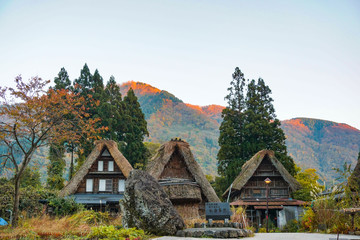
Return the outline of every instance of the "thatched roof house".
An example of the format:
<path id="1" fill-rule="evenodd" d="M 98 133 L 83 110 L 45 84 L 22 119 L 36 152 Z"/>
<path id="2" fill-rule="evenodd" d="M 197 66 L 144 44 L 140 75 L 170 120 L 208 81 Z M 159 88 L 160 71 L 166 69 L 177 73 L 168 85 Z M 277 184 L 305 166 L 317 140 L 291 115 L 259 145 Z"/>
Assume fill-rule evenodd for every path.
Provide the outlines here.
<path id="1" fill-rule="evenodd" d="M 205 202 L 218 202 L 220 201 L 215 192 L 203 173 L 201 168 L 195 159 L 190 149 L 190 146 L 187 142 L 175 139 L 164 144 L 159 148 L 157 153 L 148 164 L 147 168 L 147 172 L 160 182 L 172 202 L 180 214 L 184 218 L 195 218 L 204 215 L 204 210 Z"/>
<path id="2" fill-rule="evenodd" d="M 133 168 L 127 160 L 118 149 L 117 143 L 111 140 L 100 140 L 95 142 L 95 147 L 83 164 L 66 186 L 61 190 L 59 195 L 63 197 L 68 196 L 74 197 L 77 202 L 82 203 L 95 208 L 102 204 L 111 204 L 116 205 L 123 195 L 125 181 Z"/>
<path id="3" fill-rule="evenodd" d="M 233 183 L 224 193 L 223 196 L 227 197 L 230 191 L 231 206 L 245 206 L 247 210 L 246 210 L 251 222 L 260 227 L 265 217 L 265 211 L 268 205 L 270 218 L 277 227 L 283 227 L 286 223 L 292 219 L 298 219 L 302 210 L 301 206 L 305 204 L 305 202 L 291 198 L 291 193 L 301 188 L 301 186 L 294 177 L 290 175 L 288 171 L 284 167 L 276 158 L 274 152 L 270 150 L 261 150 L 243 165 L 240 173 Z M 267 184 L 264 180 L 268 178 L 272 181 Z M 267 203 L 266 199 L 268 199 L 268 204 Z"/>
<path id="4" fill-rule="evenodd" d="M 268 159 L 288 184 L 292 191 L 295 191 L 301 188 L 300 184 L 297 181 L 285 168 L 276 158 L 274 152 L 270 150 L 262 150 L 257 153 L 249 160 L 243 165 L 240 173 L 233 182 L 231 192 L 240 191 L 254 174 L 259 167 L 263 160 Z M 230 187 L 224 192 L 223 196 L 225 197 L 229 194 Z"/>

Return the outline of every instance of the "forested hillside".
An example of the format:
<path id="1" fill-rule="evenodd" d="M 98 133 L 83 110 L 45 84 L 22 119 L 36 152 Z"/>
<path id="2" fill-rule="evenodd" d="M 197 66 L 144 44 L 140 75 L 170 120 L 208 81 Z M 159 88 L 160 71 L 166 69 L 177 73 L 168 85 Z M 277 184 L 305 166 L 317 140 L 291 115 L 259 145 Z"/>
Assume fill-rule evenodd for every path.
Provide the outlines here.
<path id="1" fill-rule="evenodd" d="M 360 131 L 357 129 L 345 124 L 322 120 L 305 118 L 296 118 L 294 119 L 282 121 L 282 127 L 286 134 L 287 139 L 286 142 L 289 152 L 294 159 L 296 163 L 302 167 L 309 168 L 315 168 L 325 180 L 333 179 L 336 174 L 332 169 L 335 168 L 341 168 L 344 162 L 351 163 L 353 168 L 355 166 L 357 157 L 360 147 Z"/>
<path id="2" fill-rule="evenodd" d="M 216 164 L 216 156 L 219 148 L 218 143 L 219 125 L 221 121 L 221 112 L 224 107 L 216 105 L 212 105 L 203 107 L 184 103 L 179 99 L 167 91 L 163 91 L 144 83 L 134 82 L 128 82 L 121 85 L 121 90 L 123 95 L 131 86 L 139 99 L 143 112 L 145 113 L 150 135 L 148 140 L 154 142 L 162 143 L 175 137 L 179 137 L 183 138 L 190 143 L 197 159 L 207 174 L 215 174 L 217 169 Z M 323 120 L 300 118 L 282 121 L 281 127 L 284 131 L 287 138 L 286 142 L 289 154 L 294 158 L 295 163 L 299 165 L 303 168 L 313 168 L 317 169 L 321 176 L 327 180 L 334 179 L 335 173 L 332 168 L 341 168 L 344 162 L 351 163 L 354 168 L 360 146 L 360 131 L 348 125 Z"/>

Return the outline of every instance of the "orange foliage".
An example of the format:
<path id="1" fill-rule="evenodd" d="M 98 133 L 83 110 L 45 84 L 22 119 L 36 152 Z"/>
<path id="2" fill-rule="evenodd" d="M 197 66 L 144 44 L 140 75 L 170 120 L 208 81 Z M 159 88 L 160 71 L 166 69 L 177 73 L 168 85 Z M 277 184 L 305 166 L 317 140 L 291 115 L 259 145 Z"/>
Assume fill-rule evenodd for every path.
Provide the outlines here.
<path id="1" fill-rule="evenodd" d="M 124 96 L 127 93 L 130 88 L 132 88 L 136 94 L 142 95 L 147 94 L 153 95 L 162 91 L 150 85 L 145 83 L 132 81 L 129 81 L 121 85 L 121 92 Z"/>
<path id="2" fill-rule="evenodd" d="M 290 125 L 298 131 L 310 132 L 309 128 L 306 126 L 304 124 L 301 119 L 291 119 L 289 120 L 285 120 L 281 123 L 284 124 L 288 124 Z"/>

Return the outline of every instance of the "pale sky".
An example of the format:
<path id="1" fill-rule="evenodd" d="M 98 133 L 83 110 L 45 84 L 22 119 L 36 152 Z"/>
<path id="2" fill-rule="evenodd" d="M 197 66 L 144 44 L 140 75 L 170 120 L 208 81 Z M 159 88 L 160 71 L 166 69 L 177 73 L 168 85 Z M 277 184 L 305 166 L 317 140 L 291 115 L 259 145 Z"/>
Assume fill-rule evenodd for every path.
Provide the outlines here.
<path id="1" fill-rule="evenodd" d="M 37 0 L 12 1 L 0 0 L 0 86 L 7 86 L 13 84 L 14 77 L 20 74 L 25 78 L 38 75 L 43 78 L 53 80 L 62 66 L 67 70 L 72 80 L 80 76 L 80 70 L 86 61 L 93 73 L 97 67 L 106 82 L 112 74 L 119 84 L 130 80 L 145 82 L 163 90 L 167 90 L 185 102 L 198 105 L 220 104 L 225 105 L 224 96 L 226 95 L 234 68 L 238 66 L 245 74 L 245 78 L 256 79 L 261 76 L 272 90 L 276 112 L 279 119 L 283 120 L 298 117 L 309 117 L 345 123 L 360 129 L 360 1 L 313 1 L 241 1 L 212 0 L 116 1 L 62 0 L 61 1 Z"/>

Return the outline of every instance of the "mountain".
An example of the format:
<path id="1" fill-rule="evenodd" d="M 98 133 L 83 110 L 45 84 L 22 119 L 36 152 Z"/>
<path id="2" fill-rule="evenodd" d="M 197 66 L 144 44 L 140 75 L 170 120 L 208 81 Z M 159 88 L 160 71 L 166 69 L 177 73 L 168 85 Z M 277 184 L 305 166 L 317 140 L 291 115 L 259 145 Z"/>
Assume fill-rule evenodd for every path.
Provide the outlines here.
<path id="1" fill-rule="evenodd" d="M 282 121 L 282 128 L 287 136 L 286 144 L 290 154 L 298 165 L 304 168 L 316 168 L 324 180 L 330 180 L 337 176 L 333 168 L 341 168 L 345 162 L 352 164 L 352 167 L 355 167 L 356 162 L 359 150 L 360 150 L 360 130 L 357 129 L 346 124 L 322 120 L 306 118 L 296 118 L 294 119 Z"/>
<path id="2" fill-rule="evenodd" d="M 130 87 L 134 90 L 136 96 L 137 96 L 148 125 L 149 136 L 147 141 L 159 143 L 163 143 L 173 138 L 178 137 L 186 140 L 191 146 L 194 154 L 197 160 L 207 174 L 216 174 L 216 155 L 219 149 L 217 141 L 219 133 L 219 124 L 221 120 L 221 112 L 224 107 L 213 105 L 202 107 L 186 104 L 172 94 L 166 91 L 160 90 L 144 83 L 134 82 L 127 82 L 120 86 L 122 95 L 125 95 Z"/>
<path id="3" fill-rule="evenodd" d="M 162 143 L 167 141 L 175 137 L 179 137 L 189 142 L 192 147 L 193 152 L 197 160 L 201 165 L 206 174 L 216 174 L 216 156 L 219 149 L 218 143 L 219 127 L 222 120 L 221 113 L 223 106 L 211 105 L 202 107 L 185 103 L 174 95 L 166 91 L 159 89 L 144 83 L 130 81 L 125 83 L 120 86 L 123 96 L 131 86 L 139 100 L 139 101 L 146 118 L 150 135 L 147 141 Z M 325 180 L 330 180 L 335 178 L 336 174 L 332 168 L 341 168 L 344 162 L 351 163 L 354 168 L 360 147 L 360 131 L 348 125 L 329 121 L 306 118 L 294 118 L 294 119 L 282 121 L 281 127 L 284 131 L 287 138 L 286 143 L 289 153 L 294 159 L 295 163 L 304 168 L 315 168 Z"/>
<path id="4" fill-rule="evenodd" d="M 222 120 L 221 113 L 224 107 L 219 105 L 199 106 L 186 103 L 172 94 L 166 91 L 158 89 L 145 83 L 135 82 L 131 81 L 123 84 L 120 87 L 123 97 L 130 87 L 133 89 L 140 103 L 143 112 L 148 123 L 148 129 L 150 134 L 146 141 L 158 143 L 163 143 L 173 138 L 178 137 L 183 139 L 190 143 L 193 153 L 206 174 L 211 174 L 215 175 L 217 172 L 217 162 L 216 158 L 219 148 L 218 143 L 219 127 Z M 336 177 L 336 173 L 332 168 L 340 168 L 346 162 L 355 166 L 358 153 L 360 149 L 360 130 L 345 124 L 316 119 L 304 118 L 296 118 L 282 121 L 281 127 L 284 131 L 287 138 L 286 143 L 289 153 L 293 158 L 296 164 L 303 168 L 315 168 L 324 180 L 331 181 Z M 36 152 L 32 165 L 40 169 L 43 181 L 46 177 L 46 171 L 48 163 L 48 148 L 43 148 Z M 0 176 L 11 176 L 12 171 L 2 166 L 0 168 Z M 0 154 L 4 153 L 4 149 L 0 146 Z"/>

